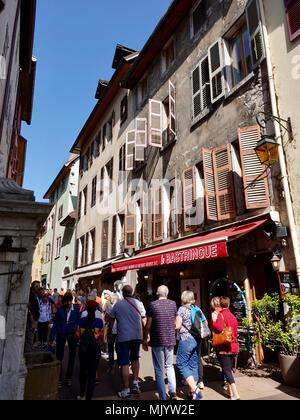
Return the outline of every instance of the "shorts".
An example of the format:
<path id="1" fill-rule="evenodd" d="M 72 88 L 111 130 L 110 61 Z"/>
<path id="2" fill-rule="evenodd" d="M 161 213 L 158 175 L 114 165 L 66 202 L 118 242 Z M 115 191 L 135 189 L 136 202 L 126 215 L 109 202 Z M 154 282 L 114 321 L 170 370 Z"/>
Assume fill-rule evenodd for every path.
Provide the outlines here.
<path id="1" fill-rule="evenodd" d="M 116 350 L 118 358 L 118 362 L 119 366 L 129 366 L 130 364 L 139 360 L 139 356 L 141 343 L 141 340 L 131 340 L 133 341 L 121 342 L 116 343 Z"/>

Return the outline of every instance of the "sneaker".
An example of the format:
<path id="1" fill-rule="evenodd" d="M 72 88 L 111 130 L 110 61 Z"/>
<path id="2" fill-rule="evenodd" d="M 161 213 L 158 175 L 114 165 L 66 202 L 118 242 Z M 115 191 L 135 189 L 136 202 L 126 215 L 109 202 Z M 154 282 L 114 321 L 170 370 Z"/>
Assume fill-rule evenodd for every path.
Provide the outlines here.
<path id="1" fill-rule="evenodd" d="M 198 387 L 193 393 L 193 400 L 201 400 L 203 398 L 202 394 L 199 389 Z"/>
<path id="2" fill-rule="evenodd" d="M 133 390 L 132 388 L 133 393 L 137 395 L 141 394 L 141 391 L 138 383 L 134 382 L 133 385 Z"/>
<path id="3" fill-rule="evenodd" d="M 78 395 L 77 398 L 77 400 L 86 400 L 85 395 Z"/>
<path id="4" fill-rule="evenodd" d="M 169 394 L 169 399 L 172 400 L 178 400 L 177 394 L 174 392 L 173 392 Z"/>
<path id="5" fill-rule="evenodd" d="M 241 398 L 240 397 L 232 396 L 231 395 L 230 400 L 240 400 Z"/>
<path id="6" fill-rule="evenodd" d="M 125 389 L 117 393 L 118 397 L 122 399 L 123 399 L 131 398 L 131 395 L 130 390 Z"/>
<path id="7" fill-rule="evenodd" d="M 197 384 L 199 385 L 197 385 L 200 390 L 204 390 L 204 384 L 202 381 Z"/>

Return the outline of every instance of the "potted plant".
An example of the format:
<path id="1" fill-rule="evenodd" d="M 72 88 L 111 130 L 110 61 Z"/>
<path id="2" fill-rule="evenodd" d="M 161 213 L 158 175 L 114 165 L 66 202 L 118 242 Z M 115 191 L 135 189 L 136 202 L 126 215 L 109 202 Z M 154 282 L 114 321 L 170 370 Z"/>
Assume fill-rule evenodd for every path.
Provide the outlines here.
<path id="1" fill-rule="evenodd" d="M 263 345 L 273 351 L 278 352 L 279 356 L 279 362 L 283 378 L 285 383 L 292 386 L 300 386 L 300 297 L 295 295 L 291 295 L 284 297 L 282 301 L 278 294 L 266 295 L 261 299 L 253 302 L 251 313 L 252 317 L 252 322 L 248 319 L 244 319 L 244 326 L 255 332 L 253 343 Z M 280 317 L 280 312 L 283 304 L 285 315 Z"/>

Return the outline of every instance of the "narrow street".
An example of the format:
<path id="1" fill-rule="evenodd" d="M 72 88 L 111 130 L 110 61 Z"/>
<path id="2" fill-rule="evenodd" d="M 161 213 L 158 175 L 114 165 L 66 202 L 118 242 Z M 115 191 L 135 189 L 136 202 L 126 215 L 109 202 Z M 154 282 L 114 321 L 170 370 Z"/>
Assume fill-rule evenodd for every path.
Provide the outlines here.
<path id="1" fill-rule="evenodd" d="M 300 389 L 288 387 L 279 382 L 280 378 L 276 371 L 276 379 L 254 376 L 250 377 L 238 372 L 236 374 L 237 384 L 242 400 L 296 400 L 300 399 Z M 117 371 L 114 376 L 106 373 L 108 365 L 107 361 L 102 359 L 98 370 L 99 382 L 95 390 L 94 399 L 106 401 L 119 400 L 117 393 L 121 388 L 121 378 Z M 158 400 L 155 384 L 153 366 L 152 368 L 151 352 L 141 352 L 140 386 L 142 391 L 140 396 L 133 396 L 132 399 L 147 400 Z M 204 370 L 205 391 L 203 392 L 204 400 L 229 400 L 224 394 L 221 384 L 219 369 L 217 366 L 205 365 Z M 60 399 L 65 400 L 76 400 L 79 393 L 79 384 L 78 380 L 79 372 L 79 367 L 77 362 L 73 378 L 73 385 L 71 389 L 64 386 L 60 393 Z M 178 389 L 178 398 L 184 400 L 189 388 L 184 386 L 180 385 Z M 262 371 L 256 370 L 256 375 L 263 375 Z"/>

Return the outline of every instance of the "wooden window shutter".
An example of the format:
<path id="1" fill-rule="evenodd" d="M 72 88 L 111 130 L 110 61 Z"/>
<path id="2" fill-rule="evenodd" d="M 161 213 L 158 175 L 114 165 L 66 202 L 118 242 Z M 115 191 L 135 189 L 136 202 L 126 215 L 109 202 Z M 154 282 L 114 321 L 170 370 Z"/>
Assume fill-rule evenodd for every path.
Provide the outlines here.
<path id="1" fill-rule="evenodd" d="M 175 136 L 176 136 L 176 89 L 174 85 L 173 85 L 171 81 L 169 81 L 169 112 L 170 110 L 169 119 L 169 129 L 171 133 Z"/>
<path id="2" fill-rule="evenodd" d="M 213 158 L 213 150 L 204 148 L 202 149 L 203 161 L 204 178 L 205 190 L 205 197 L 206 205 L 207 219 L 217 221 L 218 219 L 217 201 L 216 196 L 216 191 L 214 175 Z"/>
<path id="3" fill-rule="evenodd" d="M 254 149 L 261 137 L 260 128 L 257 124 L 256 126 L 247 127 L 239 129 L 239 139 L 242 167 L 244 187 L 245 194 L 246 208 L 249 209 L 268 208 L 270 204 L 268 182 L 266 167 L 260 163 Z"/>
<path id="4" fill-rule="evenodd" d="M 111 252 L 111 256 L 114 257 L 116 256 L 117 252 L 116 246 L 117 242 L 117 218 L 116 214 L 113 218 L 112 225 L 112 235 Z"/>
<path id="5" fill-rule="evenodd" d="M 154 241 L 158 241 L 163 239 L 163 227 L 162 196 L 162 186 L 154 191 L 153 208 L 153 239 Z"/>
<path id="6" fill-rule="evenodd" d="M 134 166 L 135 149 L 136 137 L 136 133 L 134 129 L 133 131 L 131 131 L 127 132 L 126 137 L 126 170 L 133 170 Z"/>
<path id="7" fill-rule="evenodd" d="M 214 103 L 223 97 L 225 89 L 224 88 L 223 65 L 222 44 L 222 40 L 220 39 L 215 43 L 209 47 L 208 52 L 209 63 L 210 77 L 211 101 L 213 103 Z"/>
<path id="8" fill-rule="evenodd" d="M 136 121 L 136 128 L 135 149 L 135 161 L 144 161 L 145 159 L 145 149 L 147 145 L 147 119 L 145 118 L 137 118 Z"/>
<path id="9" fill-rule="evenodd" d="M 300 0 L 284 0 L 285 4 L 285 8 L 286 12 L 287 22 L 289 33 L 289 38 L 291 42 L 293 41 L 300 36 Z"/>
<path id="10" fill-rule="evenodd" d="M 246 7 L 246 11 L 247 23 L 250 35 L 251 46 L 251 50 L 252 62 L 253 68 L 257 67 L 262 61 L 265 57 L 265 50 L 263 34 L 261 22 L 260 12 L 260 8 L 258 0 L 250 0 Z"/>
<path id="11" fill-rule="evenodd" d="M 108 257 L 108 235 L 109 221 L 107 220 L 103 222 L 102 227 L 102 252 L 101 257 L 102 255 L 102 260 L 106 260 Z"/>
<path id="12" fill-rule="evenodd" d="M 125 216 L 125 248 L 127 249 L 131 248 L 135 248 L 136 245 L 135 240 L 136 233 L 135 224 L 135 215 L 128 214 L 126 215 Z"/>
<path id="13" fill-rule="evenodd" d="M 149 100 L 149 144 L 152 146 L 161 148 L 162 146 L 162 103 L 158 101 L 154 100 Z"/>
<path id="14" fill-rule="evenodd" d="M 231 145 L 229 144 L 213 149 L 213 161 L 215 182 L 216 194 L 216 199 L 218 215 L 218 220 L 225 220 L 233 218 L 236 216 L 236 211 L 234 189 L 234 184 L 232 167 L 231 152 Z"/>
<path id="15" fill-rule="evenodd" d="M 193 120 L 196 120 L 197 118 L 201 113 L 202 108 L 201 105 L 201 98 L 200 77 L 200 69 L 199 64 L 192 72 L 192 94 L 193 114 Z"/>
<path id="16" fill-rule="evenodd" d="M 195 222 L 193 222 L 193 218 L 195 221 L 196 212 L 196 208 L 195 201 L 196 197 L 195 184 L 195 166 L 184 171 L 183 176 L 183 209 L 184 215 L 183 213 L 184 223 L 184 230 L 185 232 L 189 231 L 195 227 Z"/>
<path id="17" fill-rule="evenodd" d="M 209 60 L 207 55 L 206 57 L 201 60 L 200 65 L 201 93 L 201 107 L 202 111 L 210 105 L 211 105 L 211 86 L 210 81 L 209 64 Z"/>

